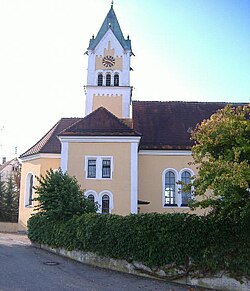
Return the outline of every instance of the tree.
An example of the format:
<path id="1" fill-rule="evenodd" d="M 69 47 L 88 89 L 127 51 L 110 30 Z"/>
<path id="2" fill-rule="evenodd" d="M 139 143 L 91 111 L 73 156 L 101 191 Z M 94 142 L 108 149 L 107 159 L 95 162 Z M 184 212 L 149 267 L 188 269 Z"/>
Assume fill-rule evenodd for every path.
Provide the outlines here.
<path id="1" fill-rule="evenodd" d="M 0 221 L 3 221 L 4 219 L 4 212 L 5 208 L 4 203 L 5 205 L 4 201 L 5 197 L 5 184 L 3 180 L 2 182 L 2 177 L 0 173 Z"/>
<path id="2" fill-rule="evenodd" d="M 4 199 L 5 209 L 4 208 L 5 215 L 5 219 L 6 221 L 15 222 L 18 220 L 18 215 L 19 195 L 19 191 L 18 187 L 15 182 L 14 178 L 11 174 L 7 179 L 6 184 Z"/>
<path id="3" fill-rule="evenodd" d="M 34 187 L 36 193 L 39 197 L 32 199 L 39 202 L 35 209 L 39 211 L 39 215 L 46 216 L 50 220 L 58 221 L 70 219 L 75 215 L 80 215 L 86 213 L 96 212 L 97 206 L 91 201 L 84 196 L 82 191 L 75 177 L 71 177 L 66 173 L 64 173 L 60 170 L 54 172 L 51 168 L 45 175 L 46 176 L 36 177 L 40 185 Z"/>
<path id="4" fill-rule="evenodd" d="M 194 159 L 194 164 L 196 164 L 198 169 L 198 175 L 195 179 L 193 184 L 195 197 L 201 196 L 202 200 L 191 203 L 191 207 L 195 208 L 199 206 L 203 208 L 210 207 L 213 213 L 221 214 L 226 216 L 234 213 L 241 216 L 249 217 L 250 213 L 250 105 L 236 107 L 227 106 L 223 109 L 219 110 L 209 118 L 196 127 L 192 134 L 192 139 L 196 142 L 192 149 L 192 155 Z"/>
<path id="5" fill-rule="evenodd" d="M 0 221 L 17 222 L 18 218 L 19 195 L 20 188 L 16 184 L 16 182 L 14 176 L 10 175 L 7 179 L 6 181 L 2 181 L 0 175 Z"/>

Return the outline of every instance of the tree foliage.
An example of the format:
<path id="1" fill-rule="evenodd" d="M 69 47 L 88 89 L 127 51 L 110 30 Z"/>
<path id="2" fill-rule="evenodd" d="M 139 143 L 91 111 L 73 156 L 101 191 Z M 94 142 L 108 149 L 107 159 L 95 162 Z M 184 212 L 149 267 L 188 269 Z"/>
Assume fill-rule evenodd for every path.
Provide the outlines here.
<path id="1" fill-rule="evenodd" d="M 28 222 L 28 235 L 31 241 L 57 248 L 64 248 L 68 250 L 78 250 L 95 253 L 101 256 L 125 260 L 129 262 L 141 262 L 146 265 L 154 268 L 163 266 L 172 279 L 185 275 L 206 275 L 207 273 L 228 272 L 235 277 L 250 276 L 250 242 L 246 219 L 240 222 L 215 216 L 202 216 L 180 213 L 163 214 L 157 213 L 148 213 L 135 215 L 121 216 L 110 214 L 97 214 L 92 213 L 74 217 L 66 221 L 51 221 L 42 216 L 36 215 L 31 217 Z"/>
<path id="2" fill-rule="evenodd" d="M 96 212 L 97 208 L 96 205 L 85 197 L 75 177 L 71 177 L 66 173 L 64 173 L 60 170 L 54 172 L 51 168 L 45 175 L 46 176 L 36 177 L 40 185 L 34 187 L 36 193 L 39 197 L 32 199 L 39 202 L 35 208 L 39 213 L 39 215 L 45 216 L 48 220 L 59 221 L 66 220 L 71 218 L 75 215 L 80 215 L 86 213 Z"/>
<path id="3" fill-rule="evenodd" d="M 220 213 L 224 215 L 228 215 L 236 212 L 242 216 L 250 215 L 250 118 L 250 105 L 234 107 L 228 105 L 223 109 L 219 110 L 208 119 L 204 121 L 196 128 L 192 134 L 192 139 L 196 142 L 192 149 L 192 153 L 194 161 L 198 168 L 198 175 L 194 181 L 194 196 L 201 196 L 203 200 L 198 202 L 194 202 L 191 206 L 196 207 L 200 206 L 201 208 L 211 207 L 214 213 Z"/>
<path id="4" fill-rule="evenodd" d="M 19 196 L 20 191 L 19 184 L 17 184 L 14 175 L 10 175 L 5 182 L 2 179 L 0 175 L 0 221 L 17 222 L 18 218 L 18 214 Z"/>

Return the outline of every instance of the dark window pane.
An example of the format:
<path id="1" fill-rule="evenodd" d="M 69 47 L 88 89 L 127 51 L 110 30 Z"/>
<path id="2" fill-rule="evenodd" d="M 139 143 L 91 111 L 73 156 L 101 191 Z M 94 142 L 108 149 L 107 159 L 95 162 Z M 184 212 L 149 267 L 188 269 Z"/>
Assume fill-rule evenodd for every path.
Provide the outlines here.
<path id="1" fill-rule="evenodd" d="M 114 86 L 119 86 L 119 75 L 117 74 L 115 74 L 114 79 Z"/>
<path id="2" fill-rule="evenodd" d="M 110 178 L 111 176 L 111 161 L 109 160 L 102 160 L 102 178 Z"/>
<path id="3" fill-rule="evenodd" d="M 107 195 L 103 195 L 102 200 L 102 213 L 109 213 L 109 196 Z"/>
<path id="4" fill-rule="evenodd" d="M 95 200 L 94 195 L 90 194 L 89 196 L 88 194 L 88 199 L 93 202 L 95 202 Z"/>
<path id="5" fill-rule="evenodd" d="M 189 191 L 190 192 L 185 192 L 181 191 L 182 203 L 181 205 L 183 206 L 187 206 L 191 198 L 191 192 Z M 189 184 L 191 181 L 191 176 L 190 172 L 186 171 L 184 171 L 181 176 L 181 181 L 186 184 Z"/>
<path id="6" fill-rule="evenodd" d="M 29 185 L 29 198 L 28 205 L 32 205 L 32 200 L 33 186 L 33 175 L 30 176 Z"/>
<path id="7" fill-rule="evenodd" d="M 88 173 L 87 177 L 90 178 L 96 178 L 96 160 L 88 160 Z"/>
<path id="8" fill-rule="evenodd" d="M 103 76 L 104 75 L 100 74 L 98 76 L 98 86 L 102 86 L 103 84 Z"/>
<path id="9" fill-rule="evenodd" d="M 174 205 L 176 204 L 175 193 L 176 184 L 175 179 L 175 175 L 172 171 L 168 171 L 165 175 L 165 205 Z"/>
<path id="10" fill-rule="evenodd" d="M 106 86 L 111 86 L 111 76 L 112 75 L 108 74 L 106 76 Z"/>

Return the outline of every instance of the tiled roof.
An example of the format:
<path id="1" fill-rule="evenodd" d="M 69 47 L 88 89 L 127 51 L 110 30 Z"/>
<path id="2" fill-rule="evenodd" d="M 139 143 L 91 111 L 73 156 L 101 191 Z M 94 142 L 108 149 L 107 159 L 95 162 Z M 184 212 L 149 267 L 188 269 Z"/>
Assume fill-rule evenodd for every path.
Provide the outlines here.
<path id="1" fill-rule="evenodd" d="M 190 139 L 190 131 L 195 128 L 198 123 L 208 118 L 219 109 L 225 107 L 228 103 L 216 102 L 168 102 L 146 101 L 134 101 L 132 109 L 133 115 L 133 123 L 134 129 L 142 134 L 142 137 L 140 145 L 140 149 L 161 150 L 161 149 L 184 150 L 190 149 L 192 145 L 192 141 Z"/>
<path id="2" fill-rule="evenodd" d="M 60 142 L 57 137 L 57 136 L 61 131 L 70 126 L 76 122 L 80 120 L 80 118 L 62 118 L 33 146 L 19 157 L 21 158 L 40 153 L 52 153 L 54 154 L 61 153 L 61 146 Z"/>
<path id="3" fill-rule="evenodd" d="M 121 29 L 112 5 L 96 37 L 91 39 L 90 40 L 88 49 L 94 50 L 97 45 L 103 37 L 108 30 L 109 29 L 111 29 L 123 48 L 123 49 L 127 49 L 131 50 L 131 42 L 129 39 L 125 40 Z"/>
<path id="4" fill-rule="evenodd" d="M 59 154 L 61 151 L 61 145 L 58 136 L 142 136 L 140 144 L 140 149 L 159 150 L 187 150 L 191 148 L 192 142 L 190 139 L 190 133 L 196 126 L 200 122 L 208 118 L 219 109 L 224 107 L 229 103 L 215 102 L 168 102 L 146 101 L 133 101 L 132 105 L 133 115 L 133 119 L 119 119 L 105 108 L 101 107 L 83 118 L 63 118 L 52 127 L 47 134 L 32 147 L 19 157 L 21 158 L 40 153 L 48 153 Z M 236 105 L 245 105 L 243 104 L 233 104 Z"/>
<path id="5" fill-rule="evenodd" d="M 3 164 L 0 165 L 0 172 L 2 172 L 8 165 L 12 165 L 16 163 L 16 164 L 20 164 L 19 160 L 17 159 L 19 158 L 14 158 L 11 160 L 7 161 Z"/>
<path id="6" fill-rule="evenodd" d="M 104 107 L 100 107 L 91 113 L 60 133 L 59 136 L 140 136 L 137 132 L 127 125 L 120 119 L 115 116 Z"/>

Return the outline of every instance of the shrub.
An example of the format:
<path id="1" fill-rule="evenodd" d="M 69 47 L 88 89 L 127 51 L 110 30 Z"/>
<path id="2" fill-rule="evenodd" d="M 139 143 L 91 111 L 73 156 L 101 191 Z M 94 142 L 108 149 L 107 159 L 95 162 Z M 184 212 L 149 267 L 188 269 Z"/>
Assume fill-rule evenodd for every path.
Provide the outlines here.
<path id="1" fill-rule="evenodd" d="M 235 276 L 245 275 L 250 277 L 250 264 L 249 260 L 250 254 L 249 229 L 249 224 L 247 220 L 240 220 L 236 221 L 228 218 L 216 218 L 213 216 L 201 217 L 188 214 L 161 214 L 153 213 L 124 216 L 91 213 L 79 216 L 75 216 L 71 219 L 65 222 L 52 222 L 45 217 L 40 215 L 36 215 L 30 218 L 28 225 L 29 231 L 29 238 L 34 241 L 56 247 L 63 247 L 69 250 L 77 249 L 77 250 L 94 252 L 102 256 L 118 259 L 124 259 L 128 261 L 138 261 L 150 266 L 162 266 L 170 264 L 183 269 L 188 273 L 191 270 L 197 270 L 205 272 L 214 272 L 223 270 L 228 271 Z"/>
<path id="2" fill-rule="evenodd" d="M 35 209 L 37 211 L 43 216 L 44 216 L 49 220 L 58 221 L 62 221 L 67 220 L 71 218 L 75 215 L 80 215 L 84 213 L 96 212 L 97 208 L 95 204 L 89 200 L 84 196 L 79 184 L 77 182 L 76 178 L 70 176 L 66 173 L 64 173 L 60 170 L 54 172 L 51 168 L 45 175 L 46 176 L 36 177 L 39 183 L 39 185 L 34 188 L 38 197 L 33 200 L 39 202 Z"/>

